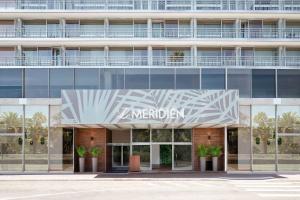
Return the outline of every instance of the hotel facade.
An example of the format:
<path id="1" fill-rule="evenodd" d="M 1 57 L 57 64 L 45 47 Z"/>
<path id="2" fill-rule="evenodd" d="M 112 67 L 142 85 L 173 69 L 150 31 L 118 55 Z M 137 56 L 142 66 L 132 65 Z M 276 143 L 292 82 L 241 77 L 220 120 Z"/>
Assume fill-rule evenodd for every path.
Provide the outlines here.
<path id="1" fill-rule="evenodd" d="M 102 153 L 98 160 L 98 171 L 111 172 L 127 172 L 131 155 L 140 155 L 141 171 L 198 171 L 200 167 L 197 149 L 199 145 L 222 147 L 222 154 L 219 158 L 218 170 L 229 172 L 300 172 L 300 0 L 1 0 L 0 5 L 0 173 L 53 172 L 78 172 L 79 164 L 76 147 L 83 146 L 87 149 L 96 146 L 101 148 Z M 91 156 L 87 153 L 85 171 L 91 171 Z M 207 170 L 212 169 L 212 160 L 207 157 Z"/>

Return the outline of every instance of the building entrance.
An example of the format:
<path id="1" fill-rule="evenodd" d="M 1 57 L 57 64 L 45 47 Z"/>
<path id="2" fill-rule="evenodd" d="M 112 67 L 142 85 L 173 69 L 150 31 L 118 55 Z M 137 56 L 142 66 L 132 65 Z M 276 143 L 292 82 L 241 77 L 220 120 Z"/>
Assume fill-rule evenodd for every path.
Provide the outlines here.
<path id="1" fill-rule="evenodd" d="M 130 146 L 126 144 L 122 145 L 118 144 L 119 145 L 113 145 L 112 148 L 112 171 L 115 172 L 127 172 L 128 170 L 129 159 L 130 153 Z"/>

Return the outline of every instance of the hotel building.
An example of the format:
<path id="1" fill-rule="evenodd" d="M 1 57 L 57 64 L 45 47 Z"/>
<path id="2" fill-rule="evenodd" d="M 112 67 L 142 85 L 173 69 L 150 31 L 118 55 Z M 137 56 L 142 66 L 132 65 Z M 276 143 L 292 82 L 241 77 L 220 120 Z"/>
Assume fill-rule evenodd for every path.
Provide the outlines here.
<path id="1" fill-rule="evenodd" d="M 140 155 L 142 171 L 178 170 L 195 171 L 200 169 L 197 149 L 200 144 L 208 146 L 218 145 L 222 147 L 222 154 L 219 158 L 219 170 L 229 172 L 255 172 L 262 171 L 275 172 L 300 171 L 300 0 L 0 0 L 0 173 L 22 172 L 78 172 L 78 156 L 75 150 L 79 145 L 88 148 L 99 146 L 103 152 L 99 159 L 98 171 L 111 172 L 127 171 L 130 155 Z M 85 171 L 91 171 L 91 157 L 87 154 Z M 207 170 L 211 169 L 211 158 L 207 158 Z"/>

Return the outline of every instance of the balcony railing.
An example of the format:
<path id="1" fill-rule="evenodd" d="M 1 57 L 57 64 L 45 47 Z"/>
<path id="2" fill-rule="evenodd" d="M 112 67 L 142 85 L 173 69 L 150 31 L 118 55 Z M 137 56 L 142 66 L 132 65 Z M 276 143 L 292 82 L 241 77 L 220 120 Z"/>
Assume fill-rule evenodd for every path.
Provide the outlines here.
<path id="1" fill-rule="evenodd" d="M 100 27 L 86 28 L 62 28 L 58 27 L 49 29 L 46 27 L 35 27 L 17 29 L 13 27 L 0 27 L 0 38 L 146 38 L 151 33 L 149 36 L 153 38 L 241 38 L 252 39 L 265 38 L 278 39 L 282 38 L 289 39 L 300 39 L 300 28 L 271 29 L 257 28 L 243 29 L 237 30 L 234 28 L 198 28 L 195 36 L 192 28 L 152 28 L 149 32 L 147 28 L 104 28 Z"/>
<path id="2" fill-rule="evenodd" d="M 0 9 L 11 9 L 50 10 L 56 9 L 57 10 L 126 10 L 124 11 L 133 10 L 141 10 L 186 11 L 220 10 L 236 10 L 259 11 L 276 11 L 280 10 L 285 11 L 300 11 L 300 0 L 229 0 L 160 0 L 33 0 L 0 0 Z"/>
<path id="3" fill-rule="evenodd" d="M 198 56 L 197 58 L 190 56 L 154 56 L 150 58 L 146 56 L 123 56 L 119 57 L 111 56 L 106 57 L 102 56 L 89 56 L 85 57 L 79 56 L 63 57 L 59 56 L 55 57 L 0 57 L 0 66 L 32 66 L 41 67 L 46 66 L 50 67 L 55 66 L 74 66 L 72 67 L 80 66 L 111 67 L 115 66 L 120 67 L 142 66 L 167 67 L 235 67 L 300 67 L 300 56 L 287 56 L 283 57 L 273 56 L 243 56 L 239 57 L 233 56 Z"/>

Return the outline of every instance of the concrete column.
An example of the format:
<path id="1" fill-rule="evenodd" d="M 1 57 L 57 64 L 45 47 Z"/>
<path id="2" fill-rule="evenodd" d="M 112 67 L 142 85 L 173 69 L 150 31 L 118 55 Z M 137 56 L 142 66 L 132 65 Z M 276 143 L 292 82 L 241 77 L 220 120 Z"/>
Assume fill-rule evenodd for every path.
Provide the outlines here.
<path id="1" fill-rule="evenodd" d="M 110 47 L 106 46 L 104 48 L 104 65 L 107 66 L 109 65 L 109 48 Z"/>
<path id="2" fill-rule="evenodd" d="M 152 46 L 148 46 L 147 49 L 148 49 L 147 54 L 148 52 L 148 66 L 152 66 L 153 65 L 152 61 L 153 63 L 153 51 L 152 53 L 153 49 L 152 51 Z"/>
<path id="3" fill-rule="evenodd" d="M 60 19 L 59 21 L 60 25 L 61 37 L 65 37 L 66 35 L 66 20 L 64 19 Z"/>
<path id="4" fill-rule="evenodd" d="M 15 21 L 16 36 L 17 37 L 22 37 L 22 20 L 19 18 L 18 17 Z"/>
<path id="5" fill-rule="evenodd" d="M 192 33 L 192 37 L 197 38 L 197 19 L 196 18 L 192 18 L 191 21 L 191 27 Z"/>
<path id="6" fill-rule="evenodd" d="M 191 49 L 192 55 L 191 53 L 192 57 L 192 65 L 196 67 L 197 65 L 197 45 L 196 47 L 195 45 L 191 47 Z"/>
<path id="7" fill-rule="evenodd" d="M 150 38 L 152 37 L 152 19 L 150 18 L 148 19 L 147 20 L 147 37 Z"/>
<path id="8" fill-rule="evenodd" d="M 240 66 L 241 62 L 241 47 L 235 47 L 235 51 L 236 61 L 236 66 Z"/>
<path id="9" fill-rule="evenodd" d="M 284 31 L 286 27 L 286 20 L 284 19 L 279 19 L 278 22 L 278 34 L 279 38 L 284 38 L 285 36 L 285 31 Z"/>
<path id="10" fill-rule="evenodd" d="M 109 31 L 109 20 L 110 19 L 106 18 L 105 17 L 104 22 L 105 36 L 106 37 L 108 37 Z"/>
<path id="11" fill-rule="evenodd" d="M 236 19 L 235 22 L 235 28 L 236 38 L 239 38 L 241 34 L 241 20 L 240 19 Z"/>
<path id="12" fill-rule="evenodd" d="M 16 55 L 15 64 L 17 66 L 23 65 L 22 64 L 22 46 L 20 45 L 19 44 L 16 48 L 15 57 Z"/>
<path id="13" fill-rule="evenodd" d="M 66 64 L 66 49 L 63 45 L 60 49 L 61 59 L 61 63 L 62 61 L 61 65 L 65 66 Z"/>
<path id="14" fill-rule="evenodd" d="M 286 51 L 285 47 L 281 46 L 278 48 L 278 52 L 279 60 L 278 59 L 279 66 L 285 66 L 286 65 L 285 52 Z"/>

